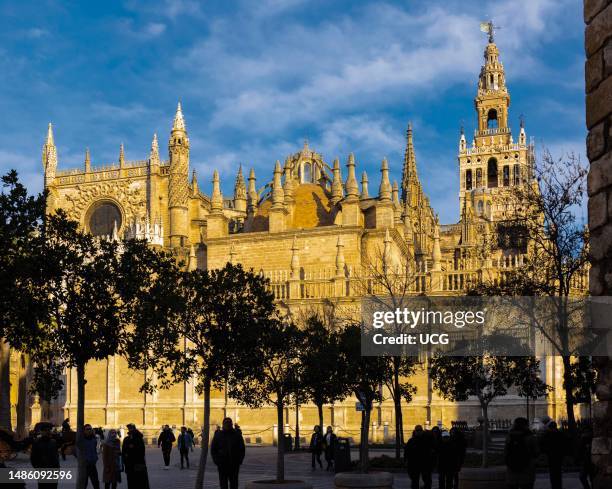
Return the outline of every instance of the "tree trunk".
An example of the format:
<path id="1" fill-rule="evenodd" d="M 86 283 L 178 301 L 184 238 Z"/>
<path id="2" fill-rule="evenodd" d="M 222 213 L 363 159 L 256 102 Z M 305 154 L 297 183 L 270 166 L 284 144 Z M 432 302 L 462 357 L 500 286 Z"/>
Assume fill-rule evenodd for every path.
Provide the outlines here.
<path id="1" fill-rule="evenodd" d="M 27 435 L 26 427 L 27 397 L 27 369 L 25 366 L 25 357 L 20 353 L 18 361 L 18 378 L 19 385 L 18 389 L 17 412 L 17 422 L 16 431 L 19 438 L 25 438 Z M 44 418 L 42 419 L 46 420 L 48 419 Z"/>
<path id="2" fill-rule="evenodd" d="M 210 398 L 211 382 L 209 378 L 204 379 L 204 390 L 203 394 L 204 400 L 204 407 L 201 446 L 201 450 L 197 476 L 196 479 L 195 489 L 201 489 L 204 487 L 205 471 L 209 446 L 210 430 Z"/>
<path id="3" fill-rule="evenodd" d="M 11 391 L 10 378 L 10 349 L 8 344 L 0 339 L 0 427 L 8 430 L 12 430 L 11 413 L 11 404 L 10 395 Z"/>
<path id="4" fill-rule="evenodd" d="M 77 489 L 85 489 L 87 482 L 87 465 L 84 452 L 78 448 L 81 446 L 83 437 L 84 417 L 85 395 L 85 365 L 78 365 L 76 369 L 77 371 L 77 429 L 76 438 L 77 464 L 77 472 L 76 485 Z"/>
<path id="5" fill-rule="evenodd" d="M 401 389 L 399 381 L 399 359 L 395 356 L 393 360 L 394 376 L 394 396 L 395 426 L 395 456 L 396 460 L 399 460 L 401 456 L 401 448 L 403 441 L 403 420 L 401 402 Z"/>
<path id="6" fill-rule="evenodd" d="M 322 435 L 325 433 L 323 429 L 323 425 L 324 421 L 323 416 L 323 404 L 321 403 L 317 403 L 318 415 L 319 422 L 320 432 Z"/>
<path id="7" fill-rule="evenodd" d="M 371 408 L 365 407 L 363 418 L 361 437 L 360 450 L 360 473 L 367 473 L 369 464 L 369 430 L 371 414 Z"/>
<path id="8" fill-rule="evenodd" d="M 284 482 L 284 412 L 284 407 L 282 402 L 281 397 L 277 397 L 276 405 L 277 409 L 277 431 L 278 435 L 277 436 L 278 440 L 277 445 L 277 459 L 276 478 L 276 482 L 279 483 Z"/>
<path id="9" fill-rule="evenodd" d="M 296 395 L 296 400 L 295 407 L 296 411 L 295 426 L 295 449 L 296 451 L 300 449 L 300 440 L 299 419 L 299 403 Z"/>
<path id="10" fill-rule="evenodd" d="M 488 405 L 482 405 L 483 422 L 483 426 L 482 433 L 483 438 L 482 443 L 482 467 L 487 469 L 488 465 L 488 440 L 489 436 L 488 411 Z"/>
<path id="11" fill-rule="evenodd" d="M 576 422 L 574 413 L 574 409 L 573 382 L 571 374 L 571 356 L 562 356 L 564 371 L 564 387 L 566 399 L 565 400 L 567 414 L 568 430 L 573 435 L 576 431 Z"/>

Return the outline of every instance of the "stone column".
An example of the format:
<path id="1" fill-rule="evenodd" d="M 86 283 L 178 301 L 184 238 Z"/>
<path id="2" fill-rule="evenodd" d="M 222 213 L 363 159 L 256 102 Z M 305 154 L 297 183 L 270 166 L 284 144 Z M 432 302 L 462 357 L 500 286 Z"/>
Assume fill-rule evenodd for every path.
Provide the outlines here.
<path id="1" fill-rule="evenodd" d="M 585 66 L 586 98 L 587 152 L 590 163 L 588 180 L 590 245 L 590 255 L 592 267 L 590 273 L 590 291 L 592 295 L 612 295 L 612 136 L 610 131 L 612 122 L 612 0 L 584 0 L 585 34 L 585 48 L 587 59 Z M 594 406 L 595 436 L 592 449 L 593 459 L 599 469 L 599 474 L 595 483 L 596 488 L 612 487 L 612 425 L 609 421 L 612 417 L 612 359 L 599 357 L 594 359 L 599 371 L 599 380 L 597 388 L 597 401 Z"/>

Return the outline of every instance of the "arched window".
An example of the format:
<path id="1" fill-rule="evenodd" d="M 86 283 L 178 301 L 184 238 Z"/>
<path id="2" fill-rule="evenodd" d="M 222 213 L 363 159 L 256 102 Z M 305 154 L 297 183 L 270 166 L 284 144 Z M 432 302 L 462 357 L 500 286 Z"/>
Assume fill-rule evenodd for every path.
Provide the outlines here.
<path id="1" fill-rule="evenodd" d="M 513 181 L 514 185 L 519 185 L 520 183 L 520 166 L 517 164 L 515 164 L 513 168 Z"/>
<path id="2" fill-rule="evenodd" d="M 476 188 L 478 188 L 482 187 L 482 170 L 481 168 L 477 168 L 476 171 Z"/>
<path id="3" fill-rule="evenodd" d="M 494 128 L 498 128 L 498 115 L 496 110 L 491 108 L 488 112 L 487 117 L 487 128 L 490 129 Z"/>
<path id="4" fill-rule="evenodd" d="M 102 201 L 102 202 L 95 204 L 87 220 L 87 223 L 90 233 L 95 236 L 111 236 L 115 227 L 119 230 L 122 224 L 122 217 L 121 212 L 117 206 L 113 203 L 108 201 Z"/>
<path id="5" fill-rule="evenodd" d="M 483 201 L 478 201 L 477 208 L 479 216 L 483 214 Z"/>
<path id="6" fill-rule="evenodd" d="M 467 169 L 465 175 L 465 186 L 466 190 L 471 190 L 472 188 L 472 171 L 471 169 Z"/>
<path id="7" fill-rule="evenodd" d="M 503 186 L 509 186 L 510 184 L 510 170 L 508 165 L 505 165 L 503 168 Z"/>
<path id="8" fill-rule="evenodd" d="M 310 163 L 305 163 L 303 167 L 304 168 L 303 181 L 303 182 L 307 183 L 311 183 L 312 181 L 312 168 Z"/>
<path id="9" fill-rule="evenodd" d="M 494 188 L 498 187 L 498 171 L 497 160 L 494 158 L 490 158 L 488 162 L 487 169 L 487 184 L 488 188 Z"/>

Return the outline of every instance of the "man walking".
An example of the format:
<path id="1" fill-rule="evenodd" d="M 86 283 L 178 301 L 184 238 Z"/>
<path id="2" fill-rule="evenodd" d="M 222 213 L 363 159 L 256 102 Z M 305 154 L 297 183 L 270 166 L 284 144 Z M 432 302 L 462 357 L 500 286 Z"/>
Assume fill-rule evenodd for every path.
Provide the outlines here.
<path id="1" fill-rule="evenodd" d="M 181 426 L 181 432 L 178 437 L 177 444 L 179 450 L 180 456 L 181 469 L 185 468 L 184 467 L 184 460 L 186 463 L 187 468 L 189 468 L 189 453 L 190 449 L 193 449 L 193 439 L 185 426 Z"/>
<path id="2" fill-rule="evenodd" d="M 149 483 L 145 455 L 145 447 L 142 433 L 136 429 L 135 425 L 131 423 L 127 425 L 128 432 L 123 441 L 122 450 L 122 457 L 127 480 L 127 485 L 128 489 L 149 489 Z"/>
<path id="3" fill-rule="evenodd" d="M 158 438 L 158 447 L 161 447 L 164 463 L 164 470 L 169 470 L 170 458 L 173 443 L 175 442 L 175 436 L 167 423 L 163 428 L 161 433 Z"/>
<path id="4" fill-rule="evenodd" d="M 56 469 L 60 467 L 59 461 L 57 444 L 51 436 L 51 426 L 47 422 L 40 425 L 40 435 L 33 443 L 30 456 L 30 460 L 33 467 L 37 469 Z M 53 489 L 58 487 L 58 481 L 53 482 L 39 482 L 38 485 L 39 488 Z"/>
<path id="5" fill-rule="evenodd" d="M 568 450 L 568 444 L 565 435 L 559 430 L 555 421 L 550 421 L 541 437 L 540 447 L 542 452 L 546 454 L 548 462 L 551 489 L 562 489 L 563 460 Z"/>
<path id="6" fill-rule="evenodd" d="M 317 462 L 322 470 L 322 466 L 321 455 L 323 447 L 323 438 L 321 433 L 321 429 L 319 425 L 315 425 L 313 433 L 311 437 L 310 444 L 310 449 L 312 456 L 312 470 L 315 470 L 316 466 Z"/>
<path id="7" fill-rule="evenodd" d="M 507 468 L 507 487 L 510 489 L 533 489 L 535 481 L 535 477 L 536 461 L 538 453 L 537 441 L 529 429 L 529 423 L 526 418 L 520 417 L 515 419 L 514 423 L 508 434 L 505 444 L 505 457 Z"/>
<path id="8" fill-rule="evenodd" d="M 420 480 L 422 479 L 424 484 L 424 489 L 431 489 L 432 485 L 432 470 L 434 462 L 434 455 L 431 438 L 423 429 L 421 425 L 416 425 L 412 436 L 405 445 L 404 457 L 411 483 L 411 489 L 419 489 Z"/>
<path id="9" fill-rule="evenodd" d="M 228 489 L 228 481 L 229 483 L 229 489 L 238 489 L 238 478 L 240 465 L 242 464 L 245 454 L 245 444 L 241 432 L 235 429 L 231 418 L 225 418 L 222 423 L 222 429 L 215 431 L 211 445 L 211 456 L 218 469 L 220 485 L 221 489 Z"/>
<path id="10" fill-rule="evenodd" d="M 327 471 L 334 470 L 334 451 L 336 446 L 337 440 L 337 436 L 333 432 L 332 426 L 328 426 L 327 431 L 324 437 L 324 451 L 325 459 L 327 464 L 326 469 Z"/>
<path id="11" fill-rule="evenodd" d="M 84 426 L 83 436 L 78 443 L 77 448 L 84 456 L 86 464 L 86 479 L 85 488 L 87 485 L 90 479 L 94 489 L 99 489 L 99 478 L 96 464 L 98 459 L 98 440 L 91 425 L 86 423 Z"/>

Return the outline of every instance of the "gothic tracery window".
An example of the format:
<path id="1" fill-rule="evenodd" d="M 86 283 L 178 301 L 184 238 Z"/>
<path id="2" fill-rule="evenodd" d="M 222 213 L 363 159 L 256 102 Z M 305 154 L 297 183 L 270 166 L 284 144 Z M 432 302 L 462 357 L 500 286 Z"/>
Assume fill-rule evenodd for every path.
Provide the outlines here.
<path id="1" fill-rule="evenodd" d="M 494 158 L 490 158 L 487 165 L 487 184 L 488 188 L 494 188 L 498 187 L 498 169 L 497 160 Z"/>

